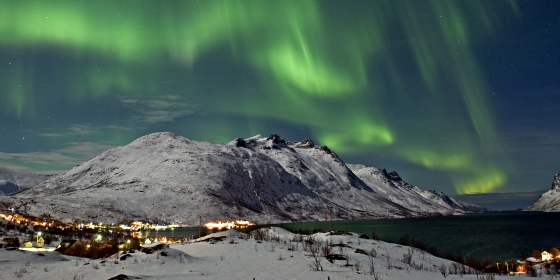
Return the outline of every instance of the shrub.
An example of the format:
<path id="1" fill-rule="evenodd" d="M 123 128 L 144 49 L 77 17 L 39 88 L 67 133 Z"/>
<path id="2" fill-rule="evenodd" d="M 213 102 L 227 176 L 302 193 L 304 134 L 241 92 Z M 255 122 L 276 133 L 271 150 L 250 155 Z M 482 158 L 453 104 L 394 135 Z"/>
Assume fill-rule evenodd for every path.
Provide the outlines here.
<path id="1" fill-rule="evenodd" d="M 443 263 L 439 266 L 439 270 L 443 277 L 446 278 L 448 274 L 448 270 L 447 266 Z"/>
<path id="2" fill-rule="evenodd" d="M 404 254 L 402 260 L 403 263 L 409 265 L 413 264 L 412 263 L 413 253 L 414 255 L 414 250 L 411 248 L 409 248 L 407 253 Z"/>

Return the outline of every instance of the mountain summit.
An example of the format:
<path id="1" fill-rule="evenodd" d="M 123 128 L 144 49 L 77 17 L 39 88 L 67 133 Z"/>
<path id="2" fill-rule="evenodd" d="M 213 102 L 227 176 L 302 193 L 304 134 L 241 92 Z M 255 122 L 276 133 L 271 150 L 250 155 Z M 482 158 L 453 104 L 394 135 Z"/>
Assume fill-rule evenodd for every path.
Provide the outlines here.
<path id="1" fill-rule="evenodd" d="M 556 212 L 560 212 L 560 171 L 554 176 L 550 190 L 542 194 L 540 198 L 531 206 L 530 205 L 529 210 L 534 211 Z"/>
<path id="2" fill-rule="evenodd" d="M 194 141 L 168 132 L 150 134 L 137 139 L 128 145 L 111 149 L 82 164 L 39 185 L 6 200 L 19 211 L 36 216 L 46 214 L 63 221 L 78 220 L 112 223 L 133 220 L 140 220 L 163 223 L 198 224 L 199 218 L 210 220 L 241 218 L 263 223 L 269 223 L 313 220 L 421 216 L 439 214 L 459 214 L 480 209 L 471 205 L 461 203 L 441 193 L 422 190 L 403 181 L 397 173 L 359 165 L 347 165 L 332 151 L 324 146 L 317 146 L 311 141 L 289 142 L 276 135 L 268 137 L 256 136 L 245 139 L 237 139 L 225 145 Z"/>

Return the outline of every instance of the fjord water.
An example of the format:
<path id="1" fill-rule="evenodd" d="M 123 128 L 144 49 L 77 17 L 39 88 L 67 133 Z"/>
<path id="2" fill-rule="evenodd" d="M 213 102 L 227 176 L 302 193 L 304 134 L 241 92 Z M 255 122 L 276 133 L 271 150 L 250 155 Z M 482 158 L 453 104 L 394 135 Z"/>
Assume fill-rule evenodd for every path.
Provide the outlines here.
<path id="1" fill-rule="evenodd" d="M 390 242 L 396 242 L 403 236 L 407 234 L 430 247 L 435 248 L 440 256 L 452 255 L 456 256 L 473 257 L 480 260 L 507 260 L 527 256 L 534 250 L 543 250 L 551 247 L 560 246 L 560 213 L 509 211 L 511 212 L 492 212 L 459 216 L 440 216 L 417 218 L 331 221 L 325 222 L 304 222 L 278 225 L 289 230 L 318 231 L 328 231 L 335 230 L 362 233 L 370 235 L 374 232 L 382 240 Z M 191 237 L 198 234 L 199 228 L 178 228 L 172 231 L 148 232 L 149 236 Z"/>
<path id="2" fill-rule="evenodd" d="M 472 257 L 482 260 L 504 260 L 527 256 L 534 250 L 541 250 L 560 245 L 560 213 L 550 213 L 513 211 L 511 212 L 493 212 L 460 216 L 445 216 L 418 218 L 366 220 L 354 220 L 323 222 L 310 222 L 287 224 L 282 226 L 291 230 L 336 230 L 363 233 L 370 235 L 374 232 L 382 241 L 397 242 L 403 235 L 408 234 L 417 240 L 437 250 L 439 255 L 461 255 L 465 257 Z"/>

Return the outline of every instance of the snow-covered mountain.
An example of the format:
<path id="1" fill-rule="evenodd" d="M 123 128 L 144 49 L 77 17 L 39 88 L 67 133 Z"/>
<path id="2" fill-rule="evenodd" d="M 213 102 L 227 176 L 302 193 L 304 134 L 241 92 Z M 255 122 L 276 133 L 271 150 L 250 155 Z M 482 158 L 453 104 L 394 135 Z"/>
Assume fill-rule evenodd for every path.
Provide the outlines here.
<path id="1" fill-rule="evenodd" d="M 456 199 L 452 198 L 441 192 L 433 190 L 424 190 L 418 187 L 412 185 L 403 180 L 396 171 L 389 172 L 383 169 L 354 164 L 348 164 L 349 168 L 370 187 L 383 195 L 386 199 L 403 206 L 410 210 L 420 213 L 451 213 L 459 209 L 475 212 L 482 210 L 478 206 L 457 201 Z"/>
<path id="2" fill-rule="evenodd" d="M 529 210 L 534 211 L 556 212 L 560 212 L 560 172 L 554 176 L 552 184 L 551 189 L 543 194 L 541 196 L 533 205 L 529 207 Z"/>
<path id="3" fill-rule="evenodd" d="M 118 222 L 137 219 L 155 222 L 198 224 L 200 217 L 204 221 L 231 218 L 243 218 L 263 223 L 311 220 L 419 216 L 438 214 L 461 214 L 479 208 L 458 202 L 440 193 L 424 191 L 405 182 L 395 173 L 389 173 L 374 168 L 356 165 L 347 166 L 337 155 L 326 147 L 319 147 L 309 140 L 298 142 L 288 142 L 276 135 L 268 137 L 257 136 L 246 139 L 237 139 L 225 145 L 194 141 L 167 132 L 146 135 L 125 146 L 111 149 L 63 174 L 54 177 L 37 186 L 19 194 L 8 202 L 19 211 L 38 216 L 44 214 L 63 220 L 80 220 L 106 222 Z"/>
<path id="4" fill-rule="evenodd" d="M 44 181 L 52 175 L 50 174 L 44 174 L 36 173 L 14 170 L 8 168 L 0 167 L 0 195 L 10 195 L 21 191 L 27 188 L 31 187 L 40 183 Z"/>

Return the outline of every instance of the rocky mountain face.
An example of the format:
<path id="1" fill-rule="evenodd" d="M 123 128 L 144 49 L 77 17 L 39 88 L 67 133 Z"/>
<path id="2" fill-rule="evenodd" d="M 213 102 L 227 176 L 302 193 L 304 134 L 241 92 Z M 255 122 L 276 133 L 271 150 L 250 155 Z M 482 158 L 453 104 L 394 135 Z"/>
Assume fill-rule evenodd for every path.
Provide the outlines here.
<path id="1" fill-rule="evenodd" d="M 315 145 L 312 141 L 288 142 L 276 135 L 268 137 L 257 136 L 245 139 L 237 139 L 225 145 L 193 141 L 168 132 L 146 135 L 125 146 L 109 150 L 63 174 L 53 177 L 41 184 L 0 202 L 35 216 L 46 214 L 58 219 L 68 221 L 83 220 L 109 223 L 136 220 L 197 225 L 200 217 L 203 221 L 238 218 L 248 219 L 260 223 L 271 223 L 311 220 L 421 216 L 444 214 L 460 214 L 481 209 L 456 201 L 441 193 L 422 190 L 403 181 L 397 173 L 359 165 L 347 165 L 332 151 L 326 147 Z"/>
<path id="2" fill-rule="evenodd" d="M 535 211 L 556 212 L 560 212 L 560 172 L 554 176 L 552 183 L 551 189 L 543 194 L 541 196 L 532 206 L 530 206 L 528 210 Z"/>
<path id="3" fill-rule="evenodd" d="M 19 192 L 23 190 L 36 185 L 44 181 L 49 178 L 52 174 L 43 174 L 14 170 L 6 168 L 0 167 L 0 195 L 11 195 Z"/>
<path id="4" fill-rule="evenodd" d="M 433 190 L 424 190 L 418 187 L 412 185 L 403 180 L 396 171 L 389 172 L 386 170 L 362 165 L 348 164 L 349 168 L 361 179 L 369 186 L 377 191 L 387 199 L 393 202 L 405 207 L 410 210 L 420 213 L 452 213 L 458 209 L 469 212 L 477 212 L 481 210 L 480 206 L 473 205 L 458 201 L 441 192 Z"/>

